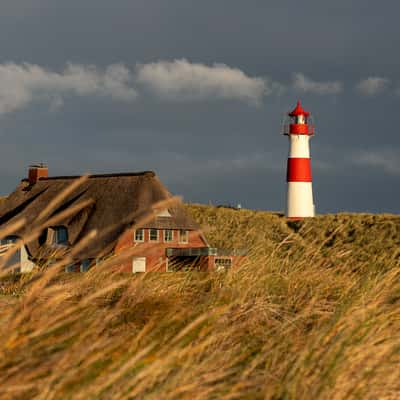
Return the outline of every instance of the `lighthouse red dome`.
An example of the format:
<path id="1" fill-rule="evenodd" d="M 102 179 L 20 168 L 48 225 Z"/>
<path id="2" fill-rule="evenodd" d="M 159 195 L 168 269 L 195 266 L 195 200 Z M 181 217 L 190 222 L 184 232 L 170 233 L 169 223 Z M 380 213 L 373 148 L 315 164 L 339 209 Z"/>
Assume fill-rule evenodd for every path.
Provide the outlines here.
<path id="1" fill-rule="evenodd" d="M 295 109 L 288 114 L 289 116 L 293 117 L 297 116 L 302 115 L 306 117 L 308 117 L 310 113 L 304 110 L 301 105 L 300 101 L 298 101 L 296 106 Z"/>

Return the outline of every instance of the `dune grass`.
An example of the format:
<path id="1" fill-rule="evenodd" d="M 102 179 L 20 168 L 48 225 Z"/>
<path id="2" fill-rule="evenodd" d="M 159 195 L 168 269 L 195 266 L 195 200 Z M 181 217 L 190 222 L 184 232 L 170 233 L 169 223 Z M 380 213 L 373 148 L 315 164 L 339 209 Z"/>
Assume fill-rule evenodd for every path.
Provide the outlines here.
<path id="1" fill-rule="evenodd" d="M 400 399 L 399 361 L 400 354 L 400 217 L 391 215 L 346 214 L 326 215 L 299 222 L 289 222 L 279 214 L 246 210 L 238 211 L 208 206 L 186 205 L 187 209 L 203 227 L 211 246 L 249 248 L 249 257 L 242 267 L 227 273 L 156 273 L 133 276 L 110 272 L 110 262 L 82 274 L 59 274 L 54 267 L 22 278 L 2 277 L 0 283 L 0 399 L 306 399 Z"/>

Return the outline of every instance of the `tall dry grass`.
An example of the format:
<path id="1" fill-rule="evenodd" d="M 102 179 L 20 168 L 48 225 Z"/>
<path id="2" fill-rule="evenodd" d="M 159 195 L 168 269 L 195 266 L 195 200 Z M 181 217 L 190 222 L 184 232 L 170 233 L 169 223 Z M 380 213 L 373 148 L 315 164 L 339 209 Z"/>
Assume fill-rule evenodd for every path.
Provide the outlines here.
<path id="1" fill-rule="evenodd" d="M 212 245 L 223 247 L 249 247 L 249 258 L 241 268 L 225 273 L 157 273 L 134 276 L 112 272 L 113 258 L 84 274 L 62 274 L 63 263 L 22 278 L 3 277 L 0 299 L 0 399 L 300 399 L 400 399 L 399 363 L 400 353 L 400 268 L 399 264 L 400 218 L 393 216 L 351 215 L 328 215 L 297 223 L 289 223 L 278 214 L 244 210 L 238 211 L 191 205 L 186 208 L 202 225 Z"/>

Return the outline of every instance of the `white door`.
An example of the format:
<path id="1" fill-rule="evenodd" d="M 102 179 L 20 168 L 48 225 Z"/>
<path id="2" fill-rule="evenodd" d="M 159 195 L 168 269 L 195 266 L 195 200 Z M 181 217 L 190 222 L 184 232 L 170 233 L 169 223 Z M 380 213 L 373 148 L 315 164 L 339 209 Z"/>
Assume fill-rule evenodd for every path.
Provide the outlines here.
<path id="1" fill-rule="evenodd" d="M 133 273 L 140 272 L 145 272 L 146 270 L 146 257 L 135 257 L 133 258 L 132 267 L 132 271 Z"/>

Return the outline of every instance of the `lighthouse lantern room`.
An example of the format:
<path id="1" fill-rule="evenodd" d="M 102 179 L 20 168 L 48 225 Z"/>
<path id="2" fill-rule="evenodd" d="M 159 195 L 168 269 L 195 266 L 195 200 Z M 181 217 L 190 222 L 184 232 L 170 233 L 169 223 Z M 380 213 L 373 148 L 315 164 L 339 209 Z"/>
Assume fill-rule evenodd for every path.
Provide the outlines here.
<path id="1" fill-rule="evenodd" d="M 286 120 L 284 126 L 283 134 L 288 136 L 289 140 L 289 152 L 287 164 L 287 193 L 286 216 L 291 219 L 300 219 L 308 217 L 314 217 L 315 213 L 315 209 L 313 200 L 311 164 L 309 141 L 314 134 L 314 126 L 310 124 L 311 120 L 310 113 L 304 110 L 301 105 L 300 101 L 298 101 L 295 109 L 287 114 Z"/>

